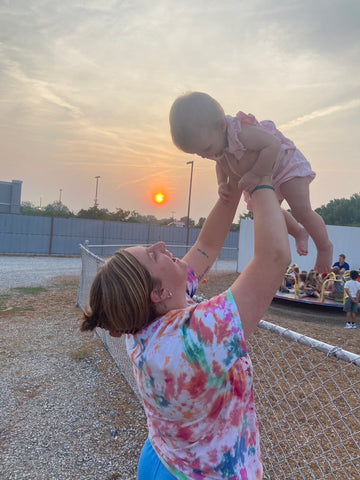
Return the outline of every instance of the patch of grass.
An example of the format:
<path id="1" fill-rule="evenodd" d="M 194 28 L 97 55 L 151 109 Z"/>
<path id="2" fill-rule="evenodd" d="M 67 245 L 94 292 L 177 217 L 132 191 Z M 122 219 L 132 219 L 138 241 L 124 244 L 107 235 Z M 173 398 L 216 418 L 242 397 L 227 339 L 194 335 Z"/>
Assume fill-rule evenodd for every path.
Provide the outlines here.
<path id="1" fill-rule="evenodd" d="M 11 312 L 15 309 L 12 307 L 7 307 L 3 305 L 0 302 L 0 313 L 6 313 Z"/>
<path id="2" fill-rule="evenodd" d="M 0 302 L 7 299 L 11 298 L 11 295 L 9 294 L 0 294 Z"/>
<path id="3" fill-rule="evenodd" d="M 92 357 L 92 349 L 88 347 L 82 347 L 70 353 L 70 357 L 75 360 L 80 361 L 90 357 Z"/>
<path id="4" fill-rule="evenodd" d="M 56 282 L 52 285 L 57 288 L 61 288 L 76 287 L 79 285 L 79 281 L 64 281 L 66 282 L 56 283 Z"/>
<path id="5" fill-rule="evenodd" d="M 11 307 L 2 306 L 0 303 L 0 313 L 15 313 L 23 311 L 35 311 L 35 308 L 33 307 L 29 307 L 9 306 Z"/>
<path id="6" fill-rule="evenodd" d="M 48 289 L 42 286 L 28 286 L 26 287 L 16 287 L 11 290 L 13 290 L 19 294 L 22 295 L 36 295 L 40 293 L 48 291 Z"/>

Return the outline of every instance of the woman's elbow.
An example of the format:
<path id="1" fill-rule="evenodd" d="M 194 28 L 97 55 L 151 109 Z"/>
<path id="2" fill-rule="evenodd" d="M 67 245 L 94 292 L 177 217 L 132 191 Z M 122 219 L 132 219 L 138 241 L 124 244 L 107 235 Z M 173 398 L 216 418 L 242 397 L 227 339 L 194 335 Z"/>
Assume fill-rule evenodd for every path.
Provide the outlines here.
<path id="1" fill-rule="evenodd" d="M 280 248 L 275 249 L 273 252 L 273 261 L 276 266 L 281 270 L 286 271 L 286 270 L 291 262 L 291 254 L 289 245 L 288 244 Z"/>
<path id="2" fill-rule="evenodd" d="M 264 251 L 262 256 L 264 261 L 268 264 L 268 268 L 269 268 L 273 271 L 277 270 L 280 273 L 285 272 L 291 262 L 291 255 L 290 248 L 287 241 L 286 243 L 282 243 L 272 247 L 272 249 L 268 248 L 266 252 Z"/>

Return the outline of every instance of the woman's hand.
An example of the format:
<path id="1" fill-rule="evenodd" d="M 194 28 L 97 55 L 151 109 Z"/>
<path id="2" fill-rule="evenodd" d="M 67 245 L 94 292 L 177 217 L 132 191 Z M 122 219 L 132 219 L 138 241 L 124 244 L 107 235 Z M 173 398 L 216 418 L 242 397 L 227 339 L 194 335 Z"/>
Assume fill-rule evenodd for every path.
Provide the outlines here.
<path id="1" fill-rule="evenodd" d="M 242 194 L 242 190 L 239 186 L 238 177 L 232 174 L 228 177 L 228 181 L 220 184 L 219 185 L 218 191 L 220 199 L 226 203 L 230 203 L 232 201 L 238 202 Z"/>
<path id="2" fill-rule="evenodd" d="M 243 191 L 245 191 L 251 193 L 257 185 L 259 185 L 261 178 L 260 176 L 256 174 L 251 171 L 249 171 L 244 175 L 238 183 L 238 188 Z"/>

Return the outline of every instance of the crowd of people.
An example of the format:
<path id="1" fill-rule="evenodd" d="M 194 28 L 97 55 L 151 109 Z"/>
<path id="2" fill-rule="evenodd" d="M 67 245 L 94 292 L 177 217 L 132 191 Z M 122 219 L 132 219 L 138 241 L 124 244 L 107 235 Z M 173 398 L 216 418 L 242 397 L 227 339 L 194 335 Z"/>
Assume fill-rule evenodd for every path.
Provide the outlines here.
<path id="1" fill-rule="evenodd" d="M 319 300 L 322 296 L 344 304 L 343 310 L 346 314 L 346 324 L 345 328 L 356 328 L 355 317 L 360 299 L 360 270 L 351 270 L 344 254 L 340 254 L 338 261 L 333 264 L 330 273 L 321 275 L 312 269 L 308 271 L 302 270 L 295 264 L 290 267 L 285 275 L 283 283 L 279 290 L 286 293 L 296 291 L 296 295 L 300 298 L 311 297 Z"/>

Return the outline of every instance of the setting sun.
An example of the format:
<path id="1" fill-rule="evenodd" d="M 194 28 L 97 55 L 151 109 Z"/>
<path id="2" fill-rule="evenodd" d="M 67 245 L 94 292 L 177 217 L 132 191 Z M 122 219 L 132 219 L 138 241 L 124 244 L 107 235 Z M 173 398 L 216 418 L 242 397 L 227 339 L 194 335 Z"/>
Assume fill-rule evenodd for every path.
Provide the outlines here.
<path id="1" fill-rule="evenodd" d="M 164 194 L 159 192 L 155 194 L 154 197 L 155 202 L 159 204 L 164 202 L 165 198 Z"/>

